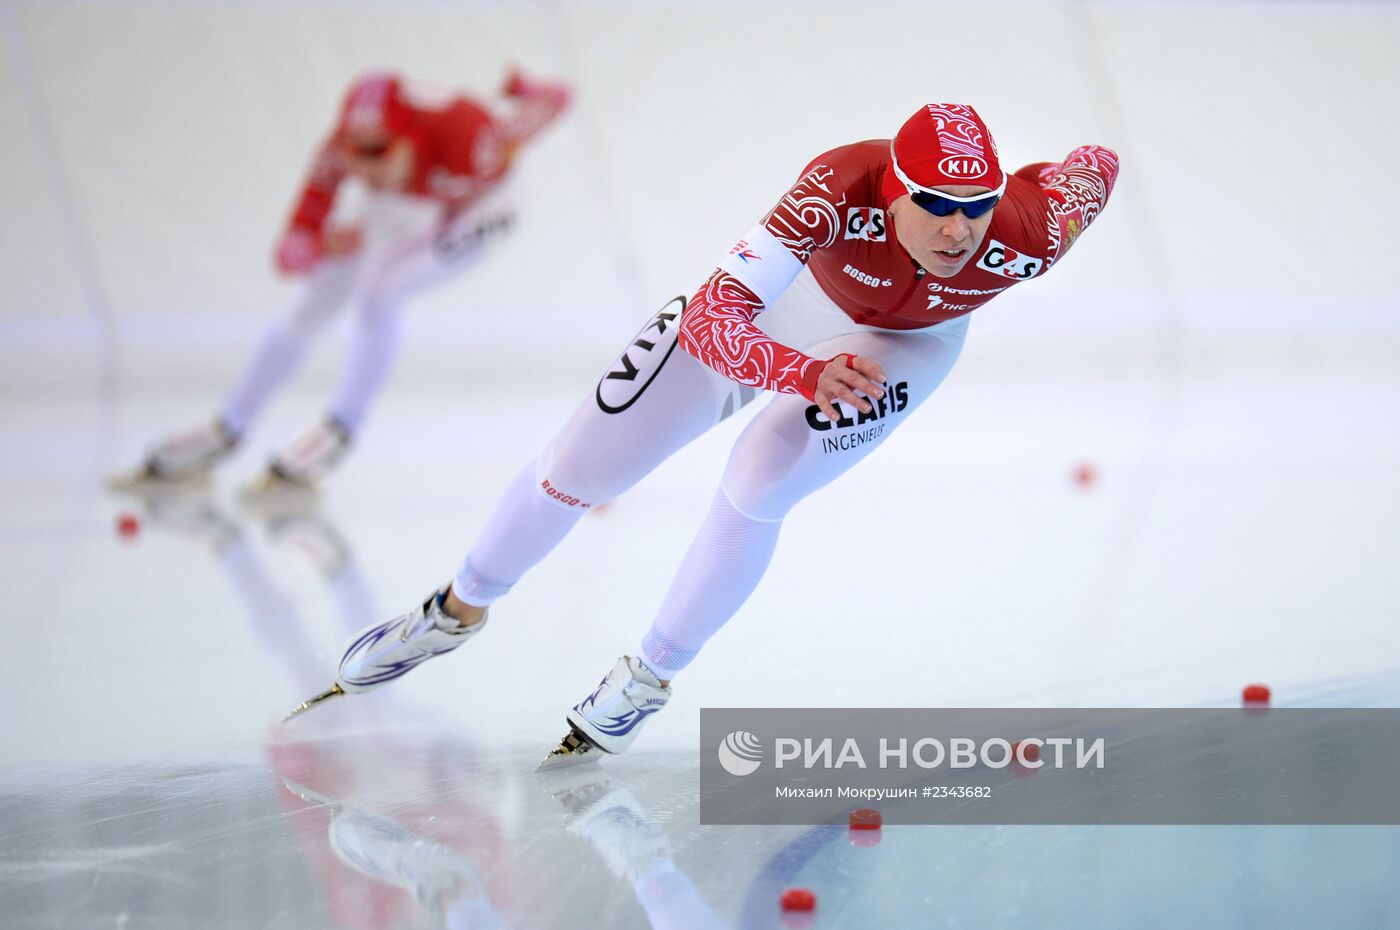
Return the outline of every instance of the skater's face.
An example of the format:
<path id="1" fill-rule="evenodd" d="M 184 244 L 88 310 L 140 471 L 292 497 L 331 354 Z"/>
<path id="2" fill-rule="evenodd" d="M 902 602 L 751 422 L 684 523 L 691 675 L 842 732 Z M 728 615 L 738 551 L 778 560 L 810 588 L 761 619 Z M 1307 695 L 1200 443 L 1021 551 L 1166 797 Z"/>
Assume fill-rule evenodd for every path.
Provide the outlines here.
<path id="1" fill-rule="evenodd" d="M 957 209 L 943 216 L 938 216 L 915 204 L 909 194 L 896 198 L 888 210 L 899 243 L 918 264 L 931 274 L 945 278 L 958 274 L 980 245 L 990 225 L 995 208 L 990 209 L 978 216 L 969 218 L 963 209 Z M 952 196 L 965 198 L 992 193 L 990 189 L 981 186 L 957 185 L 932 189 Z"/>
<path id="2" fill-rule="evenodd" d="M 412 178 L 414 149 L 411 139 L 402 136 L 394 137 L 382 132 L 349 131 L 341 141 L 341 149 L 347 172 L 361 179 L 374 190 L 396 191 L 404 189 Z"/>

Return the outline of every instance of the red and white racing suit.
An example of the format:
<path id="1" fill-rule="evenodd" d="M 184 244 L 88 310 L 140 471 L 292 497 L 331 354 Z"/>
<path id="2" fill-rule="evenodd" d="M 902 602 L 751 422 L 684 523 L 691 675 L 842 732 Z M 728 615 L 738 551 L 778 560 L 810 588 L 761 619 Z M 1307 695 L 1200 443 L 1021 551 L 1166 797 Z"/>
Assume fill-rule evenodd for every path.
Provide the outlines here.
<path id="1" fill-rule="evenodd" d="M 890 141 L 873 140 L 840 147 L 815 158 L 772 211 L 737 243 L 692 298 L 677 297 L 647 322 L 543 454 L 518 477 L 455 578 L 454 591 L 468 603 L 487 604 L 501 595 L 567 532 L 580 513 L 625 491 L 675 451 L 753 398 L 759 388 L 780 393 L 749 422 L 734 445 L 716 500 L 645 640 L 640 657 L 663 679 L 687 664 L 701 645 L 743 602 L 766 568 L 782 519 L 794 504 L 840 475 L 883 443 L 941 383 L 960 353 L 971 312 L 1014 285 L 1042 276 L 1059 261 L 1106 204 L 1118 173 L 1117 155 L 1096 145 L 1077 148 L 1061 163 L 1027 165 L 1010 178 L 981 245 L 954 277 L 929 276 L 898 244 L 887 210 L 906 191 L 890 169 Z M 841 405 L 843 416 L 833 423 L 811 401 L 817 377 L 828 360 L 845 353 L 873 358 L 887 373 L 886 393 L 864 414 Z"/>
<path id="2" fill-rule="evenodd" d="M 503 186 L 519 148 L 554 120 L 566 105 L 570 95 L 563 85 L 538 81 L 515 81 L 505 116 L 495 116 L 477 101 L 459 96 L 437 107 L 408 101 L 405 134 L 415 143 L 414 174 L 403 193 L 370 193 L 358 219 L 365 232 L 365 244 L 352 256 L 320 259 L 301 284 L 286 311 L 264 334 L 257 351 L 222 408 L 222 419 L 235 432 L 242 432 L 277 387 L 293 372 L 315 334 L 344 307 L 353 303 L 358 309 L 348 359 L 329 413 L 346 428 L 354 430 L 387 373 L 397 346 L 399 311 L 408 296 L 451 279 L 476 263 L 513 224 L 514 213 Z M 291 214 L 289 230 L 321 236 L 347 176 L 334 135 L 321 148 Z"/>

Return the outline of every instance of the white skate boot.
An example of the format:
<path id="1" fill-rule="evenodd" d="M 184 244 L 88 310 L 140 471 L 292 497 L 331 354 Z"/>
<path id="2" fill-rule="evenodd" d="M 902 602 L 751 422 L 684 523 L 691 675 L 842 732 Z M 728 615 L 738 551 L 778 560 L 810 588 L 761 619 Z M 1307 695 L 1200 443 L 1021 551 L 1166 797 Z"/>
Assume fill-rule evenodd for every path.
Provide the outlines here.
<path id="1" fill-rule="evenodd" d="M 217 463 L 232 453 L 238 444 L 239 436 L 228 429 L 221 419 L 217 418 L 209 424 L 172 435 L 158 442 L 147 454 L 142 464 L 132 472 L 116 476 L 108 483 L 113 490 L 134 490 L 146 486 L 189 481 L 205 478 Z"/>
<path id="2" fill-rule="evenodd" d="M 284 718 L 284 722 L 326 700 L 343 694 L 366 691 L 400 677 L 430 658 L 453 651 L 485 627 L 487 616 L 465 629 L 443 611 L 442 602 L 450 586 L 450 582 L 431 595 L 422 605 L 403 615 L 362 629 L 349 640 L 341 660 L 336 680 L 331 688 L 298 706 Z"/>
<path id="3" fill-rule="evenodd" d="M 265 472 L 245 487 L 242 494 L 247 497 L 290 491 L 314 491 L 318 485 L 348 454 L 351 440 L 350 430 L 333 418 L 328 418 L 304 433 L 274 457 Z"/>
<path id="4" fill-rule="evenodd" d="M 594 692 L 565 715 L 571 731 L 540 765 L 540 771 L 596 760 L 599 751 L 611 754 L 621 753 L 634 741 L 641 726 L 649 716 L 663 708 L 673 693 L 668 685 L 664 687 L 648 667 L 635 657 L 622 656 Z"/>

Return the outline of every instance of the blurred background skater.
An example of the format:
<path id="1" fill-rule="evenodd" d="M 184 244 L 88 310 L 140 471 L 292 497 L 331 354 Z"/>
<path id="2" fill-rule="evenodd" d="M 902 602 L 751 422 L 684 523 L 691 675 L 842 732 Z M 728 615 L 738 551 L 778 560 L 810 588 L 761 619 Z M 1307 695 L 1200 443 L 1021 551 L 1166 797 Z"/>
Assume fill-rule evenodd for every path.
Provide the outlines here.
<path id="1" fill-rule="evenodd" d="M 312 488 L 343 459 L 392 363 L 398 343 L 400 310 L 409 297 L 452 279 L 482 259 L 491 245 L 510 230 L 515 216 L 504 185 L 521 147 L 558 117 L 571 97 L 564 83 L 532 78 L 512 69 L 503 86 L 504 113 L 493 113 L 484 101 L 464 95 L 431 97 L 395 74 L 377 73 L 360 77 L 347 91 L 334 132 L 317 154 L 274 257 L 279 271 L 302 280 L 288 307 L 264 333 L 249 363 L 209 423 L 157 441 L 135 472 L 113 479 L 114 488 L 129 488 L 201 478 L 235 449 L 273 393 L 295 372 L 312 341 L 341 310 L 354 307 L 354 326 L 340 381 L 323 419 L 273 456 L 264 474 L 247 487 L 249 491 Z M 353 179 L 364 192 L 361 205 L 346 190 Z"/>

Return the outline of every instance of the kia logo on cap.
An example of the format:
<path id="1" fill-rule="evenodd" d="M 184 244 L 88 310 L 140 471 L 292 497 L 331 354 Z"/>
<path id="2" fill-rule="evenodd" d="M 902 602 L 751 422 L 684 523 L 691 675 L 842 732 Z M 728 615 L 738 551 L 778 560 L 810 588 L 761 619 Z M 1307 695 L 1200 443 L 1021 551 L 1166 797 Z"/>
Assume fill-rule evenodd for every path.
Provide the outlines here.
<path id="1" fill-rule="evenodd" d="M 949 177 L 962 178 L 977 178 L 987 173 L 988 169 L 986 161 L 981 158 L 973 156 L 956 155 L 946 157 L 940 161 L 938 168 L 940 172 Z"/>

